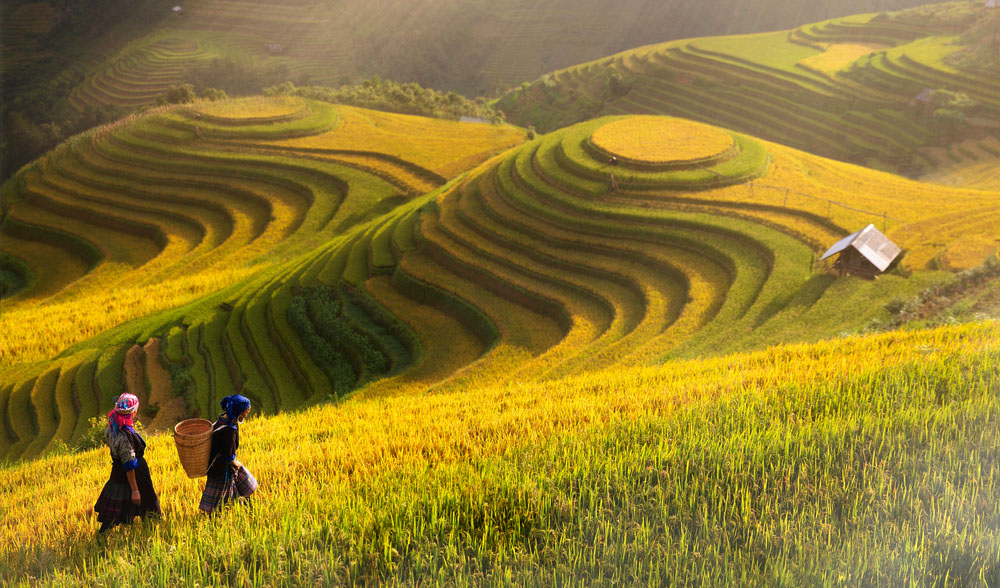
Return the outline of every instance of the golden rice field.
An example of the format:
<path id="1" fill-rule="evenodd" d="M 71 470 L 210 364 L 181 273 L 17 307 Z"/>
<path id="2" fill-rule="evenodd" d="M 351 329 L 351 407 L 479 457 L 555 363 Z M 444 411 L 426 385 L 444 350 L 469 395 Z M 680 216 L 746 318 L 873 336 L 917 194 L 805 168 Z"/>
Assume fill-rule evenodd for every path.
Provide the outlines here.
<path id="1" fill-rule="evenodd" d="M 614 121 L 600 127 L 592 135 L 590 140 L 593 145 L 604 152 L 629 160 L 653 164 L 703 160 L 718 156 L 733 147 L 733 137 L 726 132 L 717 128 L 687 120 L 664 117 L 637 116 Z"/>
<path id="2" fill-rule="evenodd" d="M 153 291 L 150 286 L 132 283 L 132 279 L 125 279 L 109 288 L 115 277 L 109 276 L 89 292 L 29 303 L 13 304 L 4 303 L 0 310 L 0 367 L 36 362 L 54 357 L 71 345 L 94 337 L 128 321 L 181 306 L 219 291 L 256 273 L 260 268 L 239 267 L 235 268 L 219 268 L 156 282 Z"/>
<path id="3" fill-rule="evenodd" d="M 168 134 L 182 108 L 158 109 L 145 118 L 132 117 L 96 130 L 56 149 L 37 163 L 42 175 L 27 175 L 29 187 L 72 169 L 74 176 L 64 183 L 71 190 L 108 200 L 120 191 L 147 190 L 166 203 L 176 198 L 182 211 L 190 199 L 213 199 L 226 210 L 198 212 L 207 232 L 200 242 L 173 245 L 138 266 L 109 258 L 91 270 L 42 242 L 16 239 L 0 232 L 0 247 L 42 269 L 31 291 L 1 302 L 0 312 L 0 367 L 39 361 L 123 323 L 185 304 L 237 283 L 295 254 L 295 243 L 320 242 L 334 235 L 310 219 L 330 205 L 322 201 L 342 198 L 333 186 L 304 177 L 301 184 L 284 186 L 267 181 L 266 173 L 243 173 L 240 166 L 270 165 L 288 154 L 269 151 L 276 141 L 239 138 L 240 128 L 291 126 L 311 114 L 316 105 L 298 97 L 257 98 L 198 103 L 193 110 L 224 123 L 237 134 L 233 140 L 249 156 L 228 155 L 232 169 L 194 163 L 198 157 L 224 162 L 219 155 L 232 152 L 225 139 L 187 137 L 179 142 Z M 323 166 L 351 166 L 356 177 L 334 171 L 347 180 L 348 203 L 357 195 L 360 210 L 395 192 L 412 195 L 432 190 L 440 181 L 420 169 L 439 168 L 454 174 L 522 140 L 523 134 L 511 127 L 495 127 L 338 107 L 328 114 L 336 129 L 322 134 L 317 146 L 335 151 L 319 164 L 301 156 L 302 173 L 311 174 Z M 252 197 L 262 204 L 251 206 L 226 195 L 235 190 Z M 187 187 L 184 182 L 169 185 L 178 174 L 206 180 Z M 339 205 L 338 215 L 327 223 L 359 213 L 349 205 Z M 66 228 L 86 235 L 88 224 L 67 220 Z M 136 205 L 125 196 L 113 198 L 116 210 Z M 305 189 L 319 206 L 308 207 L 299 194 Z M 106 172 L 118 177 L 107 181 Z"/>
<path id="4" fill-rule="evenodd" d="M 207 521 L 196 512 L 201 484 L 183 475 L 169 436 L 152 436 L 147 454 L 164 514 L 162 521 L 113 532 L 106 542 L 97 540 L 91 506 L 106 475 L 106 450 L 45 458 L 0 469 L 0 553 L 7 564 L 0 576 L 13 585 L 79 585 L 127 576 L 135 585 L 167 586 L 179 580 L 252 586 L 405 581 L 419 577 L 499 584 L 505 573 L 536 574 L 559 562 L 552 581 L 653 581 L 668 569 L 684 586 L 711 578 L 716 586 L 742 583 L 713 565 L 760 556 L 778 557 L 763 572 L 880 579 L 894 582 L 911 574 L 971 573 L 984 580 L 994 577 L 996 529 L 986 522 L 995 516 L 1000 478 L 995 462 L 971 463 L 970 459 L 995 455 L 998 374 L 994 365 L 1000 333 L 995 321 L 972 325 L 839 339 L 645 368 L 622 367 L 540 384 L 482 384 L 474 376 L 434 393 L 391 397 L 360 395 L 341 403 L 246 422 L 239 456 L 261 482 L 253 510 L 238 509 Z M 935 550 L 918 546 L 931 539 L 978 560 L 950 569 Z M 938 466 L 975 476 L 965 480 L 933 474 Z M 933 524 L 958 524 L 957 516 L 974 516 L 952 531 L 935 530 Z M 702 568 L 691 562 L 691 550 L 701 550 L 710 565 Z M 634 445 L 631 435 L 667 435 Z M 710 442 L 699 432 L 717 418 Z M 621 550 L 613 541 L 626 539 L 633 549 Z M 633 511 L 650 499 L 650 510 Z"/>
<path id="5" fill-rule="evenodd" d="M 890 46 L 877 43 L 830 43 L 823 45 L 823 52 L 803 59 L 797 62 L 804 67 L 828 74 L 834 74 L 858 59 L 873 52 L 886 49 Z"/>
<path id="6" fill-rule="evenodd" d="M 203 101 L 194 106 L 195 111 L 208 116 L 250 122 L 291 116 L 301 113 L 307 106 L 305 100 L 297 97 L 284 96 L 272 97 L 253 96 L 244 98 L 238 98 L 216 101 Z"/>
<path id="7" fill-rule="evenodd" d="M 1000 212 L 997 206 L 996 191 L 949 187 L 903 179 L 898 176 L 817 157 L 770 142 L 767 148 L 773 159 L 769 174 L 754 184 L 727 188 L 716 192 L 721 200 L 752 202 L 795 209 L 828 219 L 838 226 L 856 230 L 872 223 L 907 252 L 903 264 L 914 269 L 925 269 L 930 264 L 940 264 L 946 268 L 957 270 L 972 268 L 1000 249 L 1000 235 L 987 226 Z M 819 235 L 824 233 L 801 226 L 800 230 Z"/>
<path id="8" fill-rule="evenodd" d="M 887 276 L 873 292 L 857 284 L 832 287 L 816 257 L 844 235 L 874 221 L 907 250 L 900 266 L 907 271 L 972 268 L 998 250 L 989 220 L 999 205 L 987 192 L 927 186 L 739 135 L 725 135 L 740 149 L 697 168 L 622 168 L 616 192 L 607 183 L 606 161 L 585 146 L 606 128 L 626 129 L 622 117 L 585 123 L 495 156 L 523 136 L 516 129 L 469 124 L 479 138 L 455 140 L 451 162 L 491 160 L 440 189 L 445 139 L 457 125 L 283 98 L 159 110 L 74 140 L 23 173 L 10 209 L 14 219 L 42 213 L 61 231 L 92 240 L 103 258 L 72 284 L 42 296 L 29 290 L 4 302 L 0 360 L 11 369 L 0 383 L 0 410 L 9 415 L 3 449 L 18 455 L 42 454 L 57 440 L 74 443 L 81 435 L 77 410 L 93 415 L 107 390 L 115 390 L 118 347 L 164 336 L 193 414 L 211 410 L 212 400 L 245 382 L 268 413 L 346 394 L 377 379 L 379 395 L 422 389 L 439 381 L 464 381 L 482 365 L 491 381 L 551 379 L 626 363 L 632 365 L 728 352 L 794 339 L 815 340 L 884 316 L 884 304 L 913 295 L 941 276 Z M 68 386 L 76 371 L 100 374 L 101 386 L 77 381 L 78 396 L 53 389 L 54 402 L 46 401 L 47 386 Z M 117 255 L 135 241 L 156 252 L 143 262 Z M 364 141 L 364 125 L 400 140 L 381 147 Z M 72 265 L 65 245 L 62 256 L 38 268 L 40 286 L 58 264 Z M 67 350 L 62 374 L 46 377 L 46 362 Z M 785 314 L 818 320 L 796 332 Z M 869 301 L 862 313 L 844 310 L 854 295 Z M 435 322 L 444 319 L 460 332 L 444 338 Z M 115 221 L 107 224 L 84 211 L 95 205 Z M 3 234 L 16 247 L 27 240 Z M 351 318 L 336 318 L 345 304 Z"/>
<path id="9" fill-rule="evenodd" d="M 383 113 L 292 97 L 254 97 L 153 109 L 70 139 L 3 185 L 0 279 L 18 289 L 0 307 L 0 586 L 630 585 L 713 586 L 996 586 L 1000 581 L 1000 327 L 996 319 L 1000 208 L 996 138 L 979 131 L 949 144 L 908 104 L 917 88 L 946 86 L 975 98 L 979 123 L 1000 113 L 995 82 L 948 63 L 959 22 L 978 8 L 955 2 L 935 22 L 919 11 L 838 18 L 789 31 L 678 41 L 643 48 L 552 74 L 499 100 L 511 117 L 548 132 Z M 243 424 L 239 457 L 262 483 L 252 502 L 206 518 L 197 509 L 203 481 L 186 477 L 165 429 L 184 416 L 215 417 L 220 398 L 239 391 L 253 399 L 254 417 Z M 164 517 L 97 536 L 93 504 L 108 473 L 107 452 L 89 443 L 117 393 L 137 393 Z M 227 50 L 247 21 L 222 39 L 198 30 L 122 50 L 115 67 L 75 89 L 76 100 L 114 101 L 167 81 L 116 90 L 115 78 L 148 60 L 203 59 Z M 874 280 L 838 275 L 818 258 L 830 245 L 872 222 L 904 250 L 900 264 Z M 272 15 L 274 7 L 227 0 L 191 16 Z M 278 19 L 307 31 L 325 21 L 303 5 Z M 904 172 L 918 181 L 812 153 Z"/>
<path id="10" fill-rule="evenodd" d="M 337 110 L 344 116 L 337 128 L 327 133 L 311 136 L 273 141 L 271 146 L 300 149 L 331 150 L 344 149 L 384 153 L 415 164 L 450 179 L 484 161 L 486 153 L 496 153 L 501 149 L 519 144 L 524 136 L 510 127 L 475 123 L 469 123 L 387 113 L 340 105 Z"/>

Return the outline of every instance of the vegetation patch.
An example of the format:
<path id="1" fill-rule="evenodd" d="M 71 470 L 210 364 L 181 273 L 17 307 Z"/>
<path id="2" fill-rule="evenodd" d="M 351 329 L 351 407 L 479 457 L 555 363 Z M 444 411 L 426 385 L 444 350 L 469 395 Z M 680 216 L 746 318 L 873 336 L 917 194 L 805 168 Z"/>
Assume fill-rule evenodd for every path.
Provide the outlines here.
<path id="1" fill-rule="evenodd" d="M 399 357 L 395 363 L 380 338 L 393 338 L 394 349 L 405 349 L 403 343 L 394 339 L 392 333 L 400 330 L 396 321 L 383 312 L 371 317 L 366 311 L 371 305 L 362 305 L 346 289 L 334 290 L 322 285 L 302 289 L 292 297 L 288 311 L 288 321 L 302 341 L 311 358 L 324 372 L 332 383 L 334 397 L 340 398 L 361 385 L 388 374 L 394 369 L 402 369 L 409 362 Z"/>

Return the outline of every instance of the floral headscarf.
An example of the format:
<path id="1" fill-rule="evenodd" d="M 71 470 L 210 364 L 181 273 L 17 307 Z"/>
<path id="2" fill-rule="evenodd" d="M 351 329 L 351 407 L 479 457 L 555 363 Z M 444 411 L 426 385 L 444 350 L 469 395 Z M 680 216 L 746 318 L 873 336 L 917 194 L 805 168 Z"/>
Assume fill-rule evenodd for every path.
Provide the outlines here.
<path id="1" fill-rule="evenodd" d="M 123 393 L 116 401 L 114 406 L 108 416 L 109 426 L 114 434 L 118 433 L 121 427 L 133 427 L 133 420 L 139 406 L 139 400 L 135 395 L 127 393 Z"/>

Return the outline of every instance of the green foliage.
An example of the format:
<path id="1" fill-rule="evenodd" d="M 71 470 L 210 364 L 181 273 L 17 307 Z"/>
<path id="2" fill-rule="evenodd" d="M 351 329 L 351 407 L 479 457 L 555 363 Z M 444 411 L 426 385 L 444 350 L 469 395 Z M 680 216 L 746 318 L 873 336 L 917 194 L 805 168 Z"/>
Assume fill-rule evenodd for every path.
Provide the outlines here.
<path id="1" fill-rule="evenodd" d="M 471 100 L 454 92 L 444 92 L 422 87 L 415 83 L 400 83 L 375 77 L 354 85 L 345 85 L 338 88 L 315 86 L 296 87 L 291 81 L 265 88 L 263 92 L 267 96 L 284 95 L 295 95 L 322 101 L 392 112 L 452 119 L 457 119 L 463 116 L 478 118 L 496 123 L 503 123 L 503 116 L 481 99 Z"/>
<path id="2" fill-rule="evenodd" d="M 1000 310 L 1000 300 L 996 300 L 996 292 L 1000 292 L 1000 260 L 995 256 L 991 256 L 980 266 L 959 273 L 944 281 L 924 289 L 911 298 L 897 298 L 886 304 L 885 309 L 890 315 L 888 320 L 873 323 L 869 328 L 873 331 L 885 331 L 911 327 L 923 327 L 985 319 L 990 311 Z"/>
<path id="3" fill-rule="evenodd" d="M 211 101 L 216 101 L 225 100 L 228 98 L 227 93 L 223 90 L 217 88 L 211 87 L 213 88 L 208 88 L 201 92 L 201 98 Z"/>
<path id="4" fill-rule="evenodd" d="M 72 450 L 62 439 L 56 439 L 50 443 L 45 453 L 47 455 L 53 456 L 66 455 L 70 454 Z"/>
<path id="5" fill-rule="evenodd" d="M 341 397 L 370 377 L 388 372 L 391 366 L 390 360 L 381 349 L 374 345 L 370 337 L 354 329 L 346 319 L 343 298 L 328 287 L 316 286 L 303 289 L 292 298 L 288 313 L 288 321 L 299 336 L 314 362 L 325 372 L 331 383 L 336 397 Z"/>
<path id="6" fill-rule="evenodd" d="M 193 84 L 181 84 L 183 85 L 171 86 L 162 94 L 157 97 L 156 102 L 157 105 L 175 104 L 181 104 L 194 102 L 197 98 Z"/>
<path id="7" fill-rule="evenodd" d="M 108 426 L 108 417 L 105 415 L 100 415 L 87 419 L 88 426 L 78 442 L 73 446 L 72 451 L 78 453 L 87 451 L 105 446 L 105 432 Z M 137 432 L 142 433 L 144 429 L 140 420 L 134 420 L 134 427 Z"/>
<path id="8" fill-rule="evenodd" d="M 292 79 L 286 64 L 278 64 L 261 67 L 248 62 L 237 61 L 231 58 L 216 58 L 206 63 L 193 66 L 182 77 L 191 84 L 206 98 L 216 100 L 207 94 L 213 91 L 217 95 L 221 94 L 223 98 L 228 94 L 240 96 L 259 94 L 267 87 Z"/>
<path id="9" fill-rule="evenodd" d="M 89 426 L 85 431 L 75 448 L 76 451 L 85 451 L 98 448 L 104 445 L 104 432 L 108 424 L 108 420 L 106 416 L 97 416 L 88 419 Z"/>
<path id="10" fill-rule="evenodd" d="M 965 128 L 965 114 L 960 110 L 952 108 L 937 108 L 932 115 L 932 120 L 935 126 L 941 131 L 947 134 L 954 134 Z"/>
<path id="11" fill-rule="evenodd" d="M 195 396 L 197 389 L 194 380 L 190 372 L 189 366 L 172 363 L 167 363 L 166 368 L 169 373 L 173 391 L 176 396 L 184 396 L 188 409 L 193 409 L 199 405 Z M 151 417 L 156 415 L 151 410 L 155 407 L 149 406 L 147 412 Z"/>

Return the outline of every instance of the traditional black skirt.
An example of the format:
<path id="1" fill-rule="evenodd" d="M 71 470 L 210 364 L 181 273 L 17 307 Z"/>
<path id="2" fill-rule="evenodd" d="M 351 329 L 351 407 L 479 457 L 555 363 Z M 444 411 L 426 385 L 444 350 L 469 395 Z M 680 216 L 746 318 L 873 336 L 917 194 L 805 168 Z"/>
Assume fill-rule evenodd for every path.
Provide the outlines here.
<path id="1" fill-rule="evenodd" d="M 131 486 L 126 482 L 118 481 L 114 472 L 103 488 L 93 508 L 98 515 L 97 519 L 104 526 L 113 526 L 119 524 L 130 524 L 136 516 L 145 518 L 150 515 L 160 515 L 160 509 L 158 497 L 153 486 L 148 466 L 143 458 L 138 460 L 138 467 L 134 470 L 137 487 L 140 492 L 140 504 L 136 505 L 131 503 Z"/>

